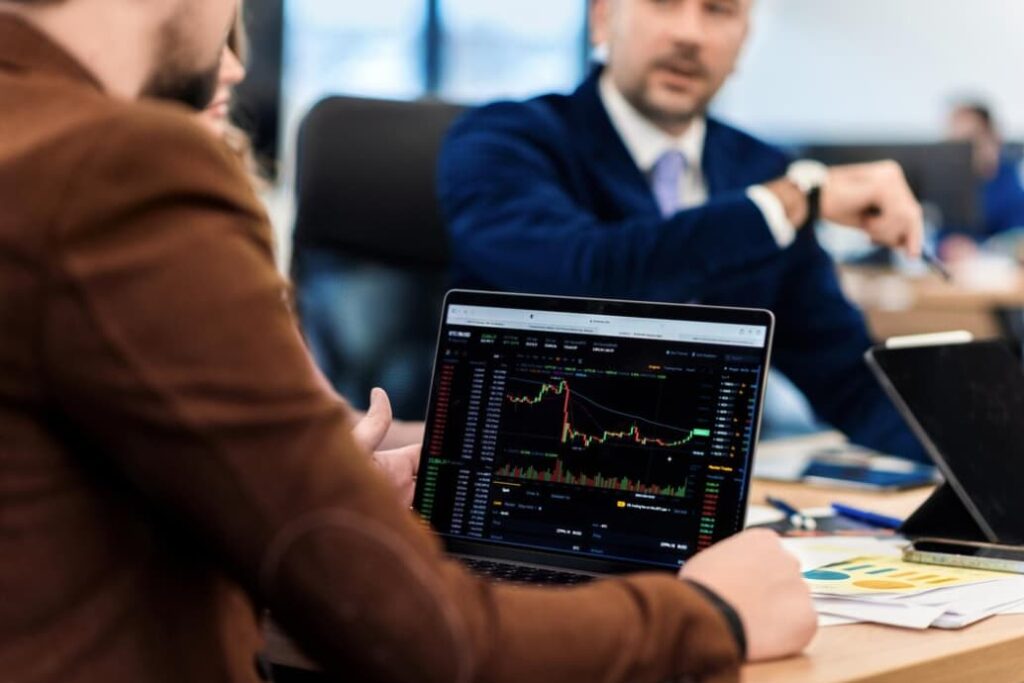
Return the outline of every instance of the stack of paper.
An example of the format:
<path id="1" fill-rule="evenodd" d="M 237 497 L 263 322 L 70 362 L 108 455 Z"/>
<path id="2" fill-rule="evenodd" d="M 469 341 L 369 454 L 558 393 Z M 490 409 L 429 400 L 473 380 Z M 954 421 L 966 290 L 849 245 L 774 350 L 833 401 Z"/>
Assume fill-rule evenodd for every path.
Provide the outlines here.
<path id="1" fill-rule="evenodd" d="M 809 571 L 830 563 L 841 561 L 858 556 L 884 556 L 899 559 L 902 555 L 902 548 L 908 543 L 905 539 L 890 537 L 883 539 L 868 537 L 825 536 L 823 537 L 802 537 L 782 539 L 783 546 L 799 560 L 802 571 Z M 803 511 L 806 515 L 809 511 Z"/>
<path id="2" fill-rule="evenodd" d="M 885 554 L 863 555 L 826 563 L 804 572 L 804 576 L 811 590 L 819 614 L 855 621 L 865 621 L 916 629 L 936 628 L 961 628 L 990 616 L 1024 607 L 1024 577 L 1005 573 L 910 563 L 892 555 L 890 546 Z"/>

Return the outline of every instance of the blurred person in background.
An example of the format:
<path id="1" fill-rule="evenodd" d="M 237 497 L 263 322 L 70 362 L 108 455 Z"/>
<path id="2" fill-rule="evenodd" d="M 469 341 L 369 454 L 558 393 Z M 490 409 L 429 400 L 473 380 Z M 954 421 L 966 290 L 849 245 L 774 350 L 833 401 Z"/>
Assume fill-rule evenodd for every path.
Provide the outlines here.
<path id="1" fill-rule="evenodd" d="M 976 243 L 1024 227 L 1024 187 L 1020 173 L 1021 159 L 1011 159 L 1004 151 L 1004 142 L 995 117 L 989 105 L 980 101 L 966 101 L 956 104 L 950 112 L 947 129 L 947 139 L 956 142 L 970 142 L 973 150 L 974 169 L 978 184 L 979 226 L 966 226 L 968 232 L 960 232 L 954 226 L 953 234 L 943 240 L 941 247 L 943 257 L 951 261 L 962 261 L 975 256 Z"/>

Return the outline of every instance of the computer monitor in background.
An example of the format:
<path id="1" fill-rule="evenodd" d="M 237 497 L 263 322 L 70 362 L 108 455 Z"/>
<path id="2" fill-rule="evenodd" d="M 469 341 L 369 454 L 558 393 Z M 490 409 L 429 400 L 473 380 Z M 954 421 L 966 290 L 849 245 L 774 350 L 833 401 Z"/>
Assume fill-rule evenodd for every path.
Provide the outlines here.
<path id="1" fill-rule="evenodd" d="M 889 159 L 897 161 L 903 168 L 911 188 L 922 203 L 934 209 L 929 215 L 940 229 L 952 229 L 970 231 L 980 225 L 977 184 L 973 169 L 971 145 L 964 143 L 905 144 L 808 144 L 800 148 L 801 156 L 821 161 L 829 165 L 849 164 Z"/>

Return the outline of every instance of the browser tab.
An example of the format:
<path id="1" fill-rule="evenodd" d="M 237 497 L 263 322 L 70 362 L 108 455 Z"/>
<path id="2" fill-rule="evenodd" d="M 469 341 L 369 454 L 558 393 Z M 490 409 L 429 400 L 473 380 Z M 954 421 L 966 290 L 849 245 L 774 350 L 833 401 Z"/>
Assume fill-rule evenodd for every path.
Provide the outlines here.
<path id="1" fill-rule="evenodd" d="M 767 329 L 761 326 L 631 317 L 478 306 L 453 306 L 448 309 L 447 323 L 451 325 L 559 333 L 660 340 L 706 344 L 763 348 L 766 343 Z"/>

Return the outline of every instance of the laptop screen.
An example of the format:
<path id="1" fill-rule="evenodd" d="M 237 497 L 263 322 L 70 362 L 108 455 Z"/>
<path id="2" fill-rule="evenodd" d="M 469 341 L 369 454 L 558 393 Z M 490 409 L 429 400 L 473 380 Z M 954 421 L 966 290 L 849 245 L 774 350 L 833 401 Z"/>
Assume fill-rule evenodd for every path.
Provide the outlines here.
<path id="1" fill-rule="evenodd" d="M 771 314 L 757 311 L 451 291 L 445 304 L 415 503 L 416 510 L 458 551 L 486 546 L 601 560 L 601 569 L 680 566 L 691 555 L 742 528 L 772 331 Z"/>

